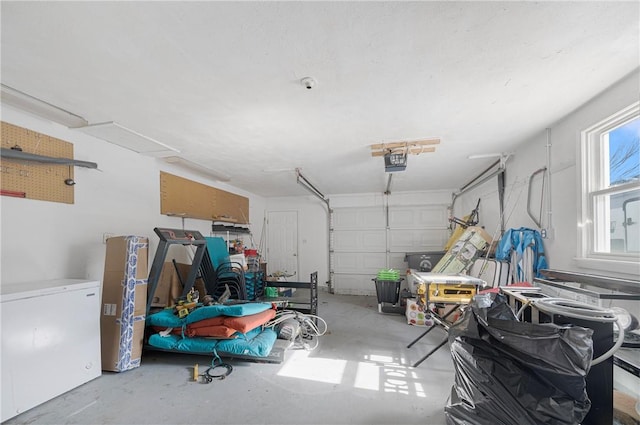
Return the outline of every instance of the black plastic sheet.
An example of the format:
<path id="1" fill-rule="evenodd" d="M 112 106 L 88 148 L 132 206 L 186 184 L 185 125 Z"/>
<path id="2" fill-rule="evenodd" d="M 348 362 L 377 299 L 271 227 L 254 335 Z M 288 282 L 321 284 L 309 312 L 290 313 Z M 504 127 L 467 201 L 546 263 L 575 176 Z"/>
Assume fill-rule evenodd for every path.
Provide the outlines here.
<path id="1" fill-rule="evenodd" d="M 445 412 L 448 425 L 552 425 L 579 424 L 587 414 L 591 405 L 586 390 L 586 377 L 589 371 L 593 352 L 592 329 L 575 326 L 519 322 L 507 304 L 505 296 L 498 294 L 486 294 L 475 298 L 460 320 L 449 329 L 449 341 L 455 369 L 455 380 Z"/>

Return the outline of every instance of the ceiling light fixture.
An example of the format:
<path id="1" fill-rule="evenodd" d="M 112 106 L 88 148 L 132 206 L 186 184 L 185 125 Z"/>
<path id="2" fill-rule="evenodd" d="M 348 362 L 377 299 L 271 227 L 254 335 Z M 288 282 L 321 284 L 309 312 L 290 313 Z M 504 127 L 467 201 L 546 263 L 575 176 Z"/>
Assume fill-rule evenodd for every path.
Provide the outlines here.
<path id="1" fill-rule="evenodd" d="M 159 156 L 165 154 L 179 153 L 179 150 L 123 126 L 115 122 L 104 122 L 77 128 L 75 129 L 111 143 L 139 153 L 151 156 Z"/>
<path id="2" fill-rule="evenodd" d="M 71 128 L 86 126 L 88 123 L 84 118 L 18 90 L 8 86 L 1 84 L 0 99 L 3 104 L 16 108 L 41 118 L 49 120 L 65 126 Z"/>
<path id="3" fill-rule="evenodd" d="M 317 82 L 313 77 L 305 77 L 300 80 L 300 81 L 303 86 L 307 89 L 309 90 L 314 88 L 316 86 Z"/>
<path id="4" fill-rule="evenodd" d="M 177 156 L 169 156 L 167 157 L 161 158 L 166 162 L 206 176 L 222 182 L 227 182 L 231 180 L 231 176 L 225 173 L 213 170 L 203 165 L 194 162 L 184 158 Z"/>

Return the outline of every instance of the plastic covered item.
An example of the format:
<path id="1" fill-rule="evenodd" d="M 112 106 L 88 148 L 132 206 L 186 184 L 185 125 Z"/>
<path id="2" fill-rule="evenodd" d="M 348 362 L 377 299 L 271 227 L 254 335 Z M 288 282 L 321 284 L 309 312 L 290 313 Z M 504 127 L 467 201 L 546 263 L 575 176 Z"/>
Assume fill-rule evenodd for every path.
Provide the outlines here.
<path id="1" fill-rule="evenodd" d="M 455 380 L 445 412 L 448 425 L 534 425 L 547 424 L 552 425 L 579 424 L 588 413 L 591 404 L 586 391 L 586 377 L 590 369 L 593 350 L 592 329 L 568 325 L 519 323 L 502 294 L 491 294 L 493 301 L 490 307 L 482 308 L 475 299 L 465 311 L 463 317 L 449 329 L 449 341 L 455 369 Z"/>
<path id="2" fill-rule="evenodd" d="M 377 279 L 383 281 L 396 281 L 400 279 L 399 271 L 392 269 L 382 269 L 378 271 L 377 275 Z"/>

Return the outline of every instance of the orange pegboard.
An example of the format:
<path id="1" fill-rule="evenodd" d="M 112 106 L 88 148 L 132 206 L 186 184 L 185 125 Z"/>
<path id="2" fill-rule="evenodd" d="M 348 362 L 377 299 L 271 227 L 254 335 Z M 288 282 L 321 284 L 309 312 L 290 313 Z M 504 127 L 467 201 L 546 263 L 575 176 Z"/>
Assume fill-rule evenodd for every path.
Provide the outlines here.
<path id="1" fill-rule="evenodd" d="M 65 184 L 65 179 L 74 179 L 74 167 L 70 165 L 59 165 L 4 158 L 0 156 L 1 190 L 6 191 L 24 193 L 24 198 L 72 204 L 74 203 L 74 187 Z M 25 152 L 49 157 L 73 159 L 73 144 L 53 137 L 24 128 L 3 122 L 1 122 L 1 147 L 7 149 L 18 148 Z"/>
<path id="2" fill-rule="evenodd" d="M 228 192 L 164 172 L 160 172 L 161 214 L 207 220 L 227 220 L 239 223 L 248 223 L 249 209 L 249 199 L 245 197 Z"/>

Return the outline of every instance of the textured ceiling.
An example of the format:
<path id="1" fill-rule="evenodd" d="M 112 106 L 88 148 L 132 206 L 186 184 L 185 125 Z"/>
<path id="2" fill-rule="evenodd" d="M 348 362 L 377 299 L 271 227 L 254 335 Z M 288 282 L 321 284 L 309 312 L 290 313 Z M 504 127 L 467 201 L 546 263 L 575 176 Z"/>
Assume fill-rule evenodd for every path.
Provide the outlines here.
<path id="1" fill-rule="evenodd" d="M 229 184 L 265 196 L 309 194 L 295 182 L 295 167 L 324 194 L 384 192 L 387 180 L 382 157 L 371 158 L 369 144 L 437 137 L 443 140 L 434 153 L 410 156 L 406 171 L 394 174 L 392 191 L 458 188 L 496 159 L 470 160 L 469 155 L 511 151 L 519 143 L 553 123 L 640 66 L 640 4 L 636 2 L 84 2 L 1 2 L 1 82 L 74 113 L 93 123 L 113 121 L 180 150 L 180 155 L 231 176 Z M 302 77 L 313 76 L 318 84 L 308 91 L 299 82 Z"/>

